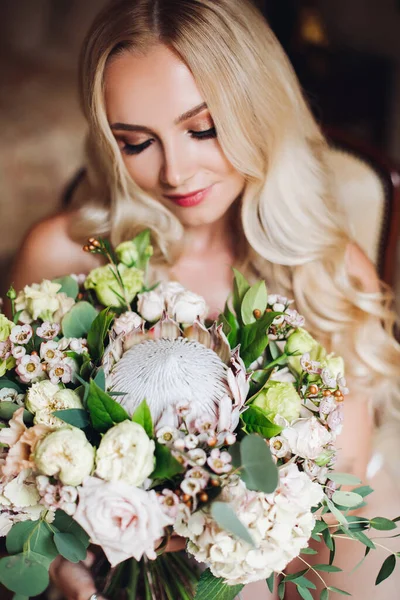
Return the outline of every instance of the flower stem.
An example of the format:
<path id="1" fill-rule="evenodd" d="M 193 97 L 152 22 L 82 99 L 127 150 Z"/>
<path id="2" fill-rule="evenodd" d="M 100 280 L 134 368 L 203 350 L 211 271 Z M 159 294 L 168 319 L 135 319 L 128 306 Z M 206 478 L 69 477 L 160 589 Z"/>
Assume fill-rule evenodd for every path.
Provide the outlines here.
<path id="1" fill-rule="evenodd" d="M 322 576 L 318 573 L 316 569 L 315 569 L 305 560 L 300 556 L 298 558 L 311 570 L 313 571 L 321 581 L 325 587 L 328 587 Z"/>

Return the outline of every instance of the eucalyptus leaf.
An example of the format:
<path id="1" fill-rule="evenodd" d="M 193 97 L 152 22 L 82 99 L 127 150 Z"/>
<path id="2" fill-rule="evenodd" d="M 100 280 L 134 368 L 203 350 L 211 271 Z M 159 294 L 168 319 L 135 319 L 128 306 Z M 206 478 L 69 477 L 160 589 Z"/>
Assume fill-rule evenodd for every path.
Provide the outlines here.
<path id="1" fill-rule="evenodd" d="M 299 595 L 305 600 L 314 600 L 312 595 L 310 591 L 305 587 L 299 586 L 297 586 L 297 590 Z"/>
<path id="2" fill-rule="evenodd" d="M 327 496 L 326 498 L 326 502 L 328 507 L 331 512 L 336 518 L 340 524 L 346 527 L 347 527 L 348 523 L 346 518 L 342 513 Z"/>
<path id="3" fill-rule="evenodd" d="M 324 572 L 340 572 L 343 570 L 342 569 L 334 565 L 324 564 L 317 564 L 313 565 L 314 570 L 315 569 Z"/>
<path id="4" fill-rule="evenodd" d="M 272 593 L 274 592 L 275 574 L 273 571 L 271 574 L 266 580 L 267 585 L 270 592 Z"/>
<path id="5" fill-rule="evenodd" d="M 217 523 L 223 529 L 243 540 L 254 547 L 255 545 L 253 540 L 246 526 L 241 522 L 232 508 L 228 503 L 215 501 L 211 505 L 211 512 L 212 516 Z"/>
<path id="6" fill-rule="evenodd" d="M 62 556 L 71 562 L 77 563 L 78 562 L 85 559 L 87 551 L 85 547 L 79 539 L 75 537 L 72 533 L 58 532 L 54 534 L 54 542 L 57 549 Z"/>
<path id="7" fill-rule="evenodd" d="M 365 486 L 361 486 L 353 489 L 352 491 L 358 494 L 364 498 L 371 494 L 374 491 L 370 486 L 366 485 Z"/>
<path id="8" fill-rule="evenodd" d="M 146 400 L 143 400 L 136 410 L 132 416 L 132 421 L 142 426 L 146 432 L 146 433 L 151 439 L 154 435 L 153 424 L 150 410 Z"/>
<path id="9" fill-rule="evenodd" d="M 386 579 L 391 575 L 396 565 L 396 557 L 393 553 L 387 557 L 383 563 L 381 568 L 376 579 L 375 585 L 378 585 Z"/>
<path id="10" fill-rule="evenodd" d="M 1 377 L 3 378 L 0 378 L 0 389 L 7 388 L 15 389 L 18 393 L 24 393 L 24 390 L 22 386 L 16 382 L 10 380 L 5 377 Z"/>
<path id="11" fill-rule="evenodd" d="M 312 548 L 308 547 L 307 548 L 303 548 L 301 551 L 301 554 L 313 555 L 317 554 L 317 551 Z"/>
<path id="12" fill-rule="evenodd" d="M 285 583 L 283 582 L 281 582 L 278 587 L 278 594 L 279 600 L 284 600 L 285 592 Z"/>
<path id="13" fill-rule="evenodd" d="M 370 523 L 371 527 L 377 530 L 387 531 L 395 529 L 397 529 L 397 525 L 393 521 L 386 518 L 380 517 L 374 517 L 374 518 L 370 520 Z"/>
<path id="14" fill-rule="evenodd" d="M 251 434 L 244 437 L 240 444 L 240 448 L 242 469 L 240 476 L 245 483 L 248 489 L 263 492 L 267 494 L 273 492 L 277 487 L 279 480 L 279 475 L 278 470 L 274 462 L 269 448 L 263 438 L 255 434 Z"/>
<path id="15" fill-rule="evenodd" d="M 345 591 L 340 589 L 333 586 L 329 586 L 327 589 L 330 591 L 332 591 L 338 593 L 342 595 L 351 596 L 351 594 Z"/>
<path id="16" fill-rule="evenodd" d="M 79 291 L 79 286 L 77 280 L 70 276 L 63 276 L 65 277 L 57 278 L 52 280 L 53 283 L 57 283 L 61 285 L 61 287 L 57 293 L 65 293 L 69 297 L 75 299 L 77 298 Z"/>
<path id="17" fill-rule="evenodd" d="M 361 531 L 355 531 L 351 533 L 352 537 L 355 538 L 365 545 L 371 549 L 376 549 L 374 542 Z"/>
<path id="18" fill-rule="evenodd" d="M 196 590 L 196 594 L 194 600 L 233 600 L 240 592 L 244 588 L 243 584 L 231 586 L 225 584 L 222 578 L 216 578 L 208 568 L 207 570 L 202 573 Z"/>
<path id="19" fill-rule="evenodd" d="M 73 535 L 77 539 L 78 539 L 86 549 L 89 545 L 89 537 L 85 530 L 69 515 L 67 515 L 63 510 L 56 510 L 55 518 L 51 526 L 62 532 L 69 533 Z"/>
<path id="20" fill-rule="evenodd" d="M 244 296 L 241 306 L 241 317 L 245 326 L 256 322 L 257 320 L 253 314 L 255 310 L 259 310 L 261 315 L 264 314 L 267 304 L 267 289 L 264 281 L 261 280 L 252 286 L 248 290 Z"/>
<path id="21" fill-rule="evenodd" d="M 10 401 L 0 401 L 0 418 L 6 420 L 10 420 L 15 412 L 22 407 Z M 23 417 L 24 423 L 28 425 L 33 422 L 33 415 L 28 411 L 24 408 Z"/>
<path id="22" fill-rule="evenodd" d="M 352 508 L 359 505 L 363 500 L 362 496 L 354 492 L 342 491 L 335 491 L 332 497 L 332 501 L 336 504 L 348 508 Z"/>
<path id="23" fill-rule="evenodd" d="M 44 591 L 48 586 L 49 582 L 49 576 L 48 571 L 40 562 L 35 560 L 35 553 L 30 553 L 26 555 L 21 553 L 0 559 L 0 582 L 10 590 L 18 594 L 30 597 L 38 595 Z"/>
<path id="24" fill-rule="evenodd" d="M 335 472 L 331 472 L 329 475 L 329 479 L 340 485 L 357 485 L 361 483 L 361 480 L 352 474 Z"/>
<path id="25" fill-rule="evenodd" d="M 329 600 L 329 592 L 328 588 L 325 588 L 321 591 L 320 600 Z"/>
<path id="26" fill-rule="evenodd" d="M 106 380 L 105 373 L 103 367 L 102 367 L 98 369 L 97 370 L 95 376 L 93 380 L 99 388 L 100 387 L 104 392 L 106 389 Z"/>
<path id="27" fill-rule="evenodd" d="M 61 322 L 62 332 L 65 337 L 74 337 L 78 338 L 86 336 L 91 326 L 97 315 L 96 309 L 89 303 L 83 300 L 82 302 L 76 303 L 71 309 L 63 318 Z"/>
<path id="28" fill-rule="evenodd" d="M 26 541 L 35 529 L 39 526 L 39 521 L 32 521 L 28 520 L 14 524 L 8 533 L 6 537 L 6 546 L 8 554 L 16 554 L 22 552 L 24 545 Z"/>
<path id="29" fill-rule="evenodd" d="M 75 427 L 82 429 L 86 428 L 90 423 L 89 418 L 87 412 L 83 409 L 78 409 L 74 408 L 72 409 L 66 409 L 54 411 L 52 414 L 63 421 Z"/>
<path id="30" fill-rule="evenodd" d="M 106 431 L 115 424 L 130 418 L 126 410 L 105 392 L 91 379 L 89 387 L 89 393 L 87 399 L 87 407 L 89 411 L 93 427 L 98 431 L 102 432 Z"/>

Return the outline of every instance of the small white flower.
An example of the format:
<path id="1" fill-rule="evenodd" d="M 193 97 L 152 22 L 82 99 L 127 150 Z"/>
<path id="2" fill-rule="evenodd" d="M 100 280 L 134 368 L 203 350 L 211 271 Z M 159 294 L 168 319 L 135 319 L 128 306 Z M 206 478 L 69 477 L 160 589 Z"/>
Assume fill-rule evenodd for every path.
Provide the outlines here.
<path id="1" fill-rule="evenodd" d="M 50 365 L 60 361 L 64 357 L 63 353 L 59 350 L 58 346 L 59 346 L 58 342 L 52 341 L 48 341 L 42 343 L 40 347 L 40 358 Z"/>
<path id="2" fill-rule="evenodd" d="M 207 460 L 208 464 L 213 471 L 218 474 L 228 473 L 233 469 L 231 464 L 232 458 L 228 452 L 222 452 L 218 449 L 213 449 L 210 455 Z"/>
<path id="3" fill-rule="evenodd" d="M 202 488 L 200 483 L 201 482 L 196 479 L 185 479 L 181 482 L 180 487 L 184 494 L 188 494 L 190 496 L 195 496 L 200 492 Z"/>
<path id="4" fill-rule="evenodd" d="M 324 367 L 321 372 L 321 378 L 325 386 L 329 388 L 336 388 L 337 382 L 336 383 L 336 378 L 331 374 L 330 370 L 326 367 Z"/>
<path id="5" fill-rule="evenodd" d="M 12 353 L 13 357 L 19 360 L 24 356 L 26 355 L 26 348 L 23 346 L 15 346 L 13 345 L 12 349 Z"/>
<path id="6" fill-rule="evenodd" d="M 156 432 L 157 440 L 158 442 L 162 444 L 168 444 L 174 442 L 177 438 L 179 434 L 177 429 L 172 427 L 166 426 L 161 428 Z"/>
<path id="7" fill-rule="evenodd" d="M 272 454 L 278 458 L 282 458 L 286 456 L 290 452 L 290 448 L 288 442 L 284 437 L 280 436 L 275 436 L 270 439 L 270 449 Z"/>
<path id="8" fill-rule="evenodd" d="M 194 480 L 198 481 L 202 489 L 206 487 L 209 480 L 209 476 L 207 472 L 208 471 L 206 471 L 200 467 L 194 467 L 196 468 L 189 469 L 185 475 L 185 478 L 191 480 L 195 479 Z"/>
<path id="9" fill-rule="evenodd" d="M 322 398 L 319 406 L 319 412 L 321 417 L 323 417 L 331 413 L 336 407 L 336 403 L 335 399 L 333 395 L 329 396 L 326 396 Z"/>
<path id="10" fill-rule="evenodd" d="M 22 345 L 27 344 L 32 337 L 33 333 L 33 328 L 29 325 L 25 325 L 19 326 L 17 325 L 12 328 L 9 338 L 12 343 Z"/>
<path id="11" fill-rule="evenodd" d="M 188 456 L 192 462 L 193 462 L 198 466 L 202 466 L 206 463 L 207 459 L 207 456 L 205 451 L 199 448 L 198 448 L 191 450 L 188 452 Z"/>
<path id="12" fill-rule="evenodd" d="M 168 489 L 164 489 L 160 495 L 158 495 L 158 500 L 163 510 L 167 515 L 173 519 L 177 516 L 179 509 L 179 499 L 177 495 Z"/>
<path id="13" fill-rule="evenodd" d="M 214 432 L 217 426 L 217 417 L 212 418 L 212 416 L 208 415 L 206 416 L 201 416 L 195 420 L 194 427 L 197 432 L 202 433 Z"/>
<path id="14" fill-rule="evenodd" d="M 56 323 L 52 323 L 46 320 L 41 326 L 36 329 L 36 334 L 43 339 L 50 340 L 54 338 L 59 334 L 60 330 L 60 325 Z"/>
<path id="15" fill-rule="evenodd" d="M 12 351 L 12 347 L 11 343 L 9 339 L 5 340 L 7 341 L 1 342 L 0 343 L 0 360 L 5 360 L 10 356 Z"/>
<path id="16" fill-rule="evenodd" d="M 337 379 L 337 383 L 339 388 L 339 392 L 340 390 L 344 396 L 345 395 L 349 394 L 349 390 L 347 386 L 346 380 L 343 376 L 339 376 Z"/>
<path id="17" fill-rule="evenodd" d="M 308 352 L 304 354 L 303 354 L 301 358 L 300 359 L 300 364 L 303 370 L 304 371 L 310 374 L 320 374 L 321 372 L 321 365 L 320 363 L 316 361 L 312 361 L 310 358 L 310 353 Z"/>
<path id="18" fill-rule="evenodd" d="M 22 382 L 27 383 L 39 378 L 43 376 L 43 372 L 41 362 L 39 356 L 35 355 L 24 355 L 21 359 L 15 370 L 19 376 Z"/>
<path id="19" fill-rule="evenodd" d="M 335 435 L 339 435 L 341 433 L 343 426 L 344 415 L 343 414 L 343 408 L 340 404 L 334 411 L 330 413 L 327 419 L 328 426 Z"/>
<path id="20" fill-rule="evenodd" d="M 185 436 L 184 441 L 185 443 L 185 447 L 189 450 L 195 449 L 198 445 L 199 441 L 197 436 L 193 434 L 189 434 Z"/>
<path id="21" fill-rule="evenodd" d="M 13 403 L 20 405 L 18 406 L 23 406 L 24 402 L 24 394 L 19 394 L 17 390 L 10 388 L 5 387 L 0 389 L 0 402 L 6 401 L 7 402 L 15 402 Z"/>
<path id="22" fill-rule="evenodd" d="M 72 351 L 78 354 L 82 354 L 83 352 L 87 352 L 87 343 L 86 339 L 82 338 L 71 338 L 69 346 L 71 351 Z"/>
<path id="23" fill-rule="evenodd" d="M 272 307 L 274 312 L 282 312 L 286 309 L 285 304 L 284 304 L 280 302 L 275 302 Z"/>
<path id="24" fill-rule="evenodd" d="M 69 383 L 72 379 L 72 370 L 70 366 L 64 361 L 58 361 L 60 362 L 53 363 L 49 372 L 49 376 L 50 380 L 53 384 L 57 384 L 61 381 L 64 383 Z"/>
<path id="25" fill-rule="evenodd" d="M 276 317 L 275 317 L 272 323 L 274 324 L 272 325 L 278 326 L 282 325 L 284 323 L 285 319 L 284 315 L 280 315 Z"/>
<path id="26" fill-rule="evenodd" d="M 305 318 L 296 311 L 297 310 L 287 308 L 285 312 L 285 319 L 287 323 L 291 326 L 295 328 L 303 327 L 303 326 L 305 322 Z"/>

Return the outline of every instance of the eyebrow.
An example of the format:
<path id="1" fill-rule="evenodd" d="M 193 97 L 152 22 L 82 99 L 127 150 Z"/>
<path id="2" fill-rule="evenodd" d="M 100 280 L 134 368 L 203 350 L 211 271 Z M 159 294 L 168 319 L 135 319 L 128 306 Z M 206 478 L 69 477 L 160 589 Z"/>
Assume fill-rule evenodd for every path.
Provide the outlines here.
<path id="1" fill-rule="evenodd" d="M 177 125 L 195 116 L 207 108 L 207 104 L 204 102 L 189 110 L 181 115 L 175 119 L 174 124 Z M 137 125 L 117 122 L 110 125 L 112 130 L 135 131 L 143 131 L 151 133 L 150 129 L 144 126 Z"/>

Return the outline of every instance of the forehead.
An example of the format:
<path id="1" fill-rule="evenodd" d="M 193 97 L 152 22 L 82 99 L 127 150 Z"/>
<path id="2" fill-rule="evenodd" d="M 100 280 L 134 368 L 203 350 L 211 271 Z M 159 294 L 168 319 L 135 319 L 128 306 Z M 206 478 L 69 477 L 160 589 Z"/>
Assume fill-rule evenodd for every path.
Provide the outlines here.
<path id="1" fill-rule="evenodd" d="M 134 54 L 128 51 L 112 59 L 105 69 L 105 99 L 108 118 L 110 122 L 120 122 L 151 126 L 156 122 L 171 124 L 176 117 L 204 101 L 199 91 L 192 74 L 186 65 L 169 49 L 161 44 L 153 47 L 145 54 Z"/>

